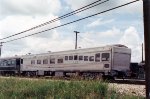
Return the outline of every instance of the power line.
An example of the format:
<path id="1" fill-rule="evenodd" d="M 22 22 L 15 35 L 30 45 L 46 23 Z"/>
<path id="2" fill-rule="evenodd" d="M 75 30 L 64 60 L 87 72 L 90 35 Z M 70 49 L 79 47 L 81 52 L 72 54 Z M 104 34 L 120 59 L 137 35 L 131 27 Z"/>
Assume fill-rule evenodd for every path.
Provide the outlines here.
<path id="1" fill-rule="evenodd" d="M 45 30 L 35 33 L 25 36 L 18 38 L 10 40 L 3 42 L 1 43 L 6 43 L 10 42 L 21 39 L 32 36 L 38 34 L 48 31 L 61 27 L 63 27 L 63 26 L 71 24 L 85 19 L 98 15 L 104 13 L 108 12 L 112 10 L 114 10 L 118 8 L 120 8 L 127 5 L 134 3 L 138 1 L 141 1 L 139 0 L 136 0 L 129 2 L 116 7 L 111 8 L 107 10 L 94 14 L 91 15 L 77 20 L 63 24 L 49 29 Z"/>
<path id="2" fill-rule="evenodd" d="M 87 42 L 92 43 L 90 44 L 94 44 L 95 43 L 85 38 L 80 35 L 79 36 L 79 37 Z"/>
<path id="3" fill-rule="evenodd" d="M 97 45 L 97 44 L 95 44 L 93 41 L 89 40 L 87 38 L 84 38 L 83 36 L 79 35 L 79 36 L 82 40 L 84 40 L 86 43 L 83 44 L 83 45 L 80 45 L 80 46 L 84 46 L 85 47 L 85 46 L 88 46 L 88 44 L 89 44 L 93 46 Z M 89 43 L 87 44 L 87 43 Z"/>
<path id="4" fill-rule="evenodd" d="M 39 28 L 43 26 L 48 25 L 49 24 L 89 9 L 109 1 L 109 0 L 105 0 L 105 1 L 101 2 L 100 1 L 102 1 L 102 0 L 99 0 L 92 3 L 91 3 L 83 7 L 80 8 L 76 10 L 66 14 L 59 17 L 34 27 L 18 33 L 8 36 L 1 39 L 0 40 L 3 40 L 14 36 L 19 35 L 24 33 L 36 29 L 36 28 Z M 99 1 L 100 3 L 98 3 Z M 97 4 L 95 4 L 96 2 Z M 94 4 L 95 4 L 95 5 Z"/>

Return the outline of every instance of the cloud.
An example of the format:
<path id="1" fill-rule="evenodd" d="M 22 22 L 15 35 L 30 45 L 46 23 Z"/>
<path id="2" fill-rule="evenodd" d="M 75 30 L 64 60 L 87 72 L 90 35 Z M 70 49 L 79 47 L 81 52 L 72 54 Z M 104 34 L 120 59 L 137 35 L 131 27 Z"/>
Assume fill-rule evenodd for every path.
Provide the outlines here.
<path id="1" fill-rule="evenodd" d="M 42 15 L 54 14 L 59 13 L 59 12 L 61 8 L 61 4 L 59 0 L 0 0 L 0 11 L 1 19 L 3 16 L 3 18 L 10 15 L 27 15 L 31 16 Z"/>
<path id="2" fill-rule="evenodd" d="M 1 38 L 10 35 L 21 32 L 23 31 L 31 28 L 38 25 L 50 20 L 56 18 L 57 16 L 52 15 L 48 15 L 46 16 L 38 16 L 34 18 L 30 16 L 10 16 L 6 18 L 1 21 L 0 22 L 0 28 Z M 23 34 L 24 35 L 15 36 L 18 37 L 23 36 L 29 34 L 38 32 L 46 29 L 51 28 L 55 26 L 60 25 L 60 21 L 57 21 L 57 22 L 50 24 L 40 28 L 34 30 Z M 42 36 L 44 36 L 43 33 Z"/>
<path id="3" fill-rule="evenodd" d="M 122 34 L 123 36 L 123 32 L 119 29 L 118 29 L 115 27 L 114 27 L 109 30 L 102 31 L 100 32 L 96 31 L 92 31 L 86 32 L 83 34 L 79 34 L 79 44 L 81 48 L 93 47 L 102 46 L 114 44 L 118 44 L 119 39 L 120 40 L 119 36 L 120 38 Z"/>
<path id="4" fill-rule="evenodd" d="M 94 27 L 102 25 L 107 25 L 105 24 L 111 23 L 115 20 L 114 19 L 106 20 L 101 19 L 97 19 L 97 20 L 86 26 L 89 27 Z"/>
<path id="5" fill-rule="evenodd" d="M 35 50 L 35 52 L 45 52 L 44 49 L 46 50 L 45 46 L 47 43 L 49 39 L 56 37 L 58 36 L 54 35 L 53 34 L 54 31 L 48 31 L 34 36 L 29 39 L 23 39 L 15 41 L 8 43 L 4 43 L 2 49 L 2 56 L 10 56 L 26 54 L 32 52 L 33 54 Z M 35 16 L 37 17 L 27 16 L 10 16 L 0 21 L 0 38 L 6 37 L 13 34 L 18 33 L 33 27 L 38 25 L 44 22 L 48 21 L 57 17 L 58 16 L 55 16 L 50 14 L 46 16 Z M 61 24 L 60 21 L 58 21 L 56 22 L 45 26 L 20 35 L 16 36 L 15 37 L 3 40 L 0 40 L 4 42 L 10 40 L 27 35 L 34 33 L 57 26 Z M 41 45 L 45 43 L 45 45 L 43 45 L 43 46 Z M 46 40 L 47 42 L 43 42 Z M 31 46 L 28 45 L 31 44 Z M 55 40 L 54 38 L 53 40 Z M 33 46 L 34 44 L 34 48 Z M 57 41 L 57 38 L 56 39 Z M 27 44 L 28 43 L 30 44 Z M 40 45 L 42 46 L 39 46 Z M 40 47 L 37 47 L 38 46 Z"/>
<path id="6" fill-rule="evenodd" d="M 121 37 L 119 42 L 122 44 L 126 45 L 130 48 L 132 49 L 132 61 L 136 61 L 140 62 L 141 60 L 141 45 L 143 41 L 141 37 L 140 37 L 138 32 L 137 32 L 136 28 L 135 28 L 131 26 L 130 28 L 129 26 L 129 28 L 125 30 L 124 35 Z"/>
<path id="7" fill-rule="evenodd" d="M 121 37 L 120 42 L 120 43 L 125 44 L 130 46 L 131 45 L 137 46 L 135 45 L 140 44 L 141 44 L 141 40 L 139 35 L 137 31 L 134 27 L 129 27 L 129 28 L 125 30 L 124 35 Z"/>
<path id="8" fill-rule="evenodd" d="M 108 30 L 104 32 L 99 33 L 100 38 L 101 37 L 112 38 L 116 38 L 117 36 L 117 38 L 122 35 L 122 32 L 118 29 L 115 27 L 114 27 L 110 30 Z"/>

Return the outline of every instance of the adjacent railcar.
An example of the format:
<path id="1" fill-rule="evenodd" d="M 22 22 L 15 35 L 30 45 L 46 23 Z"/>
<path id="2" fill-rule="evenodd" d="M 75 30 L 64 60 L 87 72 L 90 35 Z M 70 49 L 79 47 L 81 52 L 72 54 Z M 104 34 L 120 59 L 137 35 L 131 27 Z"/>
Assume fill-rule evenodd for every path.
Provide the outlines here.
<path id="1" fill-rule="evenodd" d="M 99 47 L 82 49 L 65 51 L 55 52 L 46 53 L 42 54 L 32 55 L 26 55 L 21 57 L 22 61 L 22 63 L 20 63 L 20 71 L 22 74 L 29 75 L 53 75 L 70 73 L 77 72 L 83 74 L 83 73 L 100 74 L 106 75 L 117 76 L 121 74 L 123 74 L 125 75 L 129 70 L 131 55 L 131 49 L 130 49 L 123 45 L 111 45 L 109 46 Z"/>
<path id="2" fill-rule="evenodd" d="M 20 57 L 10 57 L 6 58 L 0 58 L 0 74 L 2 75 L 11 74 L 9 75 L 18 74 L 20 73 L 20 61 L 21 61 Z"/>

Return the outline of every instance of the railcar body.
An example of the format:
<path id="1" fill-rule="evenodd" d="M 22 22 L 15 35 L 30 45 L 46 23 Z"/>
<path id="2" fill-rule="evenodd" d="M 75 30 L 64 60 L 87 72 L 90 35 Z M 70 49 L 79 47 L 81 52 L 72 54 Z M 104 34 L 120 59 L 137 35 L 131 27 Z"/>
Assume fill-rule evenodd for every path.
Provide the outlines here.
<path id="1" fill-rule="evenodd" d="M 18 56 L 14 57 L 2 58 L 0 58 L 0 74 L 19 74 L 20 72 L 20 57 L 16 57 Z"/>
<path id="2" fill-rule="evenodd" d="M 22 57 L 23 61 L 23 64 L 21 64 L 21 68 L 20 68 L 22 72 L 27 73 L 32 72 L 32 74 L 41 75 L 47 74 L 52 75 L 52 74 L 57 72 L 68 73 L 72 72 L 87 73 L 102 73 L 105 75 L 115 75 L 119 72 L 125 72 L 129 70 L 131 54 L 131 49 L 128 48 L 124 46 L 118 45 L 112 45 L 110 46 L 98 47 L 94 48 L 90 48 L 74 50 L 64 51 L 47 53 L 43 54 L 33 55 L 27 55 Z"/>
<path id="3" fill-rule="evenodd" d="M 89 73 L 93 74 L 96 73 L 106 75 L 116 76 L 119 72 L 125 72 L 129 71 L 130 62 L 131 56 L 131 49 L 127 48 L 126 46 L 120 45 L 110 45 L 108 46 L 101 47 L 89 48 L 81 49 L 65 51 L 53 52 L 41 54 L 31 55 L 26 55 L 15 58 L 17 63 L 17 60 L 21 60 L 19 61 L 19 65 L 17 64 L 13 67 L 15 67 L 14 71 L 24 75 L 31 75 L 29 76 L 36 75 L 55 75 L 59 74 L 59 73 L 64 75 L 66 73 L 77 73 L 75 72 L 82 73 Z M 5 68 L 5 71 L 10 70 L 12 69 L 9 69 Z M 3 59 L 0 59 L 0 61 L 3 61 Z M 7 58 L 8 60 L 10 59 L 8 58 Z M 1 68 L 0 68 L 1 70 L 3 69 Z M 19 70 L 18 68 L 19 66 Z"/>

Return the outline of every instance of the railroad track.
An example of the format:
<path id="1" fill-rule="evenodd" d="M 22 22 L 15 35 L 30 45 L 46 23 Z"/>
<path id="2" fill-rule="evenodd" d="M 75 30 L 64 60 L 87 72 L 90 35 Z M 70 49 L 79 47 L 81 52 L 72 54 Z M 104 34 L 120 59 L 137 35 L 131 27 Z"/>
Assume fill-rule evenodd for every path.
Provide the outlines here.
<path id="1" fill-rule="evenodd" d="M 146 81 L 145 80 L 137 79 L 117 79 L 113 80 L 106 80 L 106 82 L 111 83 L 123 84 L 127 84 L 138 85 L 145 85 L 146 83 Z M 80 79 L 77 78 L 65 77 L 61 77 L 57 79 L 64 80 L 87 80 L 85 79 L 78 78 Z M 48 78 L 50 77 L 45 77 L 42 79 L 54 79 L 52 77 Z M 90 80 L 102 80 L 100 79 L 87 79 Z"/>
<path id="2" fill-rule="evenodd" d="M 140 85 L 145 85 L 146 83 L 146 81 L 145 80 L 135 79 L 114 79 L 116 80 L 111 80 L 110 83 L 114 83 L 123 84 L 127 84 Z"/>
<path id="3" fill-rule="evenodd" d="M 146 81 L 145 80 L 133 79 L 116 79 L 114 80 L 106 80 L 106 82 L 110 83 L 125 84 L 142 85 L 145 85 L 146 83 Z M 16 78 L 25 79 L 33 79 L 31 80 L 38 79 L 43 79 L 58 80 L 87 80 L 85 79 L 78 78 L 80 79 L 77 78 L 65 77 L 54 77 L 50 76 L 40 77 L 18 77 L 20 76 L 16 77 Z M 0 76 L 0 78 L 8 78 L 10 77 L 4 76 Z M 90 80 L 102 80 L 100 79 L 87 79 Z"/>

